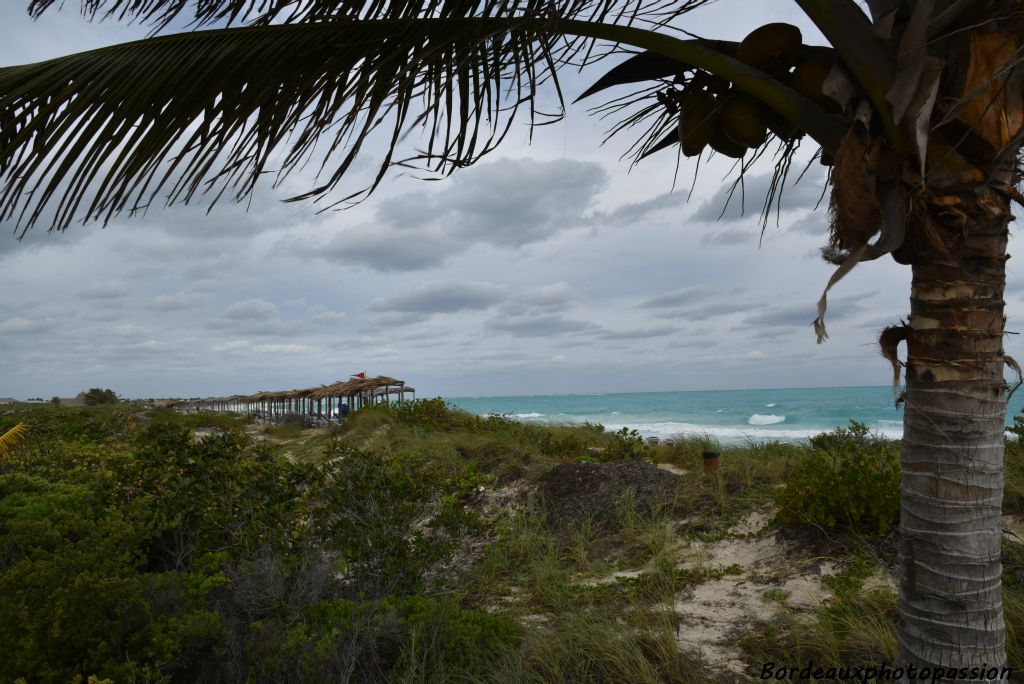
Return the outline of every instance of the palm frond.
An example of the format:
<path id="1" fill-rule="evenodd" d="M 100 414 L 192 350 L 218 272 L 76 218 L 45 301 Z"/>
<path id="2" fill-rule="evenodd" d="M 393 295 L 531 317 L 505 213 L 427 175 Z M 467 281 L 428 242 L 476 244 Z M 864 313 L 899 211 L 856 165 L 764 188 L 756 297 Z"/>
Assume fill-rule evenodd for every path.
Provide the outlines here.
<path id="1" fill-rule="evenodd" d="M 42 221 L 61 231 L 75 220 L 106 222 L 117 213 L 141 211 L 158 199 L 168 204 L 193 201 L 198 197 L 245 199 L 263 174 L 276 174 L 276 183 L 314 159 L 321 168 L 314 188 L 291 199 L 322 198 L 339 185 L 370 138 L 382 136 L 386 151 L 373 181 L 338 201 L 356 201 L 377 187 L 389 166 L 411 164 L 440 176 L 472 163 L 497 146 L 521 108 L 528 109 L 531 124 L 547 117 L 537 109 L 538 91 L 547 85 L 561 101 L 555 70 L 588 53 L 595 40 L 634 45 L 720 73 L 796 121 L 822 144 L 836 146 L 846 128 L 783 85 L 765 82 L 763 74 L 703 44 L 635 27 L 567 20 L 553 17 L 384 20 L 276 25 L 200 31 L 163 36 L 0 71 L 0 220 L 13 220 L 24 230 Z M 409 133 L 419 130 L 426 139 L 425 147 L 401 158 L 399 148 Z"/>
<path id="2" fill-rule="evenodd" d="M 5 123 L 0 141 L 0 170 L 4 183 L 0 199 L 0 215 L 26 228 L 42 220 L 61 231 L 75 219 L 106 221 L 119 212 L 140 210 L 160 196 L 166 203 L 187 202 L 203 194 L 244 199 L 264 173 L 278 172 L 280 178 L 315 158 L 322 170 L 316 187 L 300 197 L 319 197 L 337 186 L 371 136 L 382 132 L 393 148 L 408 128 L 424 128 L 430 137 L 424 155 L 433 171 L 444 173 L 471 162 L 495 146 L 524 102 L 534 119 L 533 95 L 549 74 L 546 60 L 560 49 L 530 30 L 511 30 L 524 20 L 384 20 L 371 22 L 272 25 L 175 34 L 114 46 L 27 66 L 0 69 L 0 109 Z M 392 157 L 388 153 L 371 188 L 379 182 Z"/>
<path id="3" fill-rule="evenodd" d="M 611 69 L 583 93 L 576 98 L 576 102 L 585 99 L 605 90 L 616 86 L 671 77 L 687 69 L 692 68 L 690 64 L 650 51 L 643 51 L 633 55 Z M 811 59 L 834 60 L 835 50 L 826 46 L 814 46 L 802 45 L 800 52 L 800 60 Z M 734 56 L 740 43 L 733 41 L 711 40 L 701 40 L 699 44 L 730 56 Z"/>
<path id="4" fill-rule="evenodd" d="M 824 35 L 842 59 L 843 64 L 854 78 L 869 100 L 887 135 L 895 143 L 900 144 L 904 138 L 898 131 L 892 105 L 887 96 L 896 74 L 896 56 L 893 49 L 874 34 L 872 21 L 853 0 L 795 0 L 804 12 Z"/>
<path id="5" fill-rule="evenodd" d="M 80 0 L 81 12 L 92 19 L 112 18 L 149 24 L 159 30 L 176 20 L 189 22 L 195 27 L 246 24 L 294 23 L 361 20 L 391 20 L 425 18 L 509 17 L 552 13 L 562 17 L 588 21 L 620 23 L 644 19 L 662 24 L 712 0 L 524 0 L 485 0 L 470 2 L 463 0 L 313 0 Z M 29 13 L 37 18 L 51 8 L 63 6 L 67 0 L 30 0 Z"/>
<path id="6" fill-rule="evenodd" d="M 6 454 L 23 439 L 28 430 L 28 425 L 23 423 L 19 423 L 0 436 L 0 455 Z"/>

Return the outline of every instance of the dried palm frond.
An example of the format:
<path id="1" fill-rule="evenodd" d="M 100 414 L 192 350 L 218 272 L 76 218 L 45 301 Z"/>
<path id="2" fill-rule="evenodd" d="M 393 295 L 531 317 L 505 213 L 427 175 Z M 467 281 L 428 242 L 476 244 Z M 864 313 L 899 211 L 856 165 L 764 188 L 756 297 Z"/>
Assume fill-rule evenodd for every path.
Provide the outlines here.
<path id="1" fill-rule="evenodd" d="M 0 456 L 6 454 L 15 446 L 22 441 L 29 428 L 27 424 L 23 423 L 19 423 L 0 436 Z"/>

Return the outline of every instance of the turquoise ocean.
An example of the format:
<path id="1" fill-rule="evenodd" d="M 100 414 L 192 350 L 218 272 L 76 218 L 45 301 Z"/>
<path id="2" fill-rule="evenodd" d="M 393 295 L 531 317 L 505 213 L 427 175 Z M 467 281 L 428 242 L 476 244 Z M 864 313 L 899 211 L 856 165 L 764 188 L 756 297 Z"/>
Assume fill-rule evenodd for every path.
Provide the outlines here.
<path id="1" fill-rule="evenodd" d="M 522 396 L 463 397 L 445 398 L 450 404 L 479 415 L 500 414 L 528 422 L 564 424 L 601 423 L 608 429 L 635 428 L 645 437 L 669 438 L 680 435 L 711 435 L 724 444 L 773 440 L 792 442 L 803 441 L 816 434 L 849 424 L 851 419 L 864 423 L 875 433 L 892 438 L 901 438 L 903 410 L 895 407 L 893 388 L 884 386 L 784 389 L 729 390 Z M 1024 411 L 1024 392 L 1024 388 L 1011 397 L 1006 424 L 1012 424 L 1014 416 Z"/>

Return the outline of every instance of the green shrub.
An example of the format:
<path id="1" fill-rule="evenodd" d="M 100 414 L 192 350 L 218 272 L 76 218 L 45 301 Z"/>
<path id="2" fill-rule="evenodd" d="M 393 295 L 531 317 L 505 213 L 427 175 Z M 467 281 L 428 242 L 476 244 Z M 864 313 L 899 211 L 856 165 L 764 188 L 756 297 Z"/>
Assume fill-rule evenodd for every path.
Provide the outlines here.
<path id="1" fill-rule="evenodd" d="M 126 655 L 137 663 L 161 656 L 152 635 L 153 621 L 138 574 L 141 529 L 132 518 L 134 511 L 107 510 L 98 494 L 87 486 L 48 482 L 36 477 L 13 473 L 0 476 L 0 548 L 6 549 L 0 569 L 0 637 L 0 681 L 13 681 L 21 676 L 33 681 L 67 681 L 77 675 L 99 674 L 120 680 L 128 678 L 133 665 Z"/>
<path id="2" fill-rule="evenodd" d="M 869 438 L 863 425 L 852 421 L 849 429 L 840 428 L 833 432 L 811 439 L 815 448 L 797 461 L 794 474 L 776 496 L 782 522 L 817 525 L 826 530 L 842 529 L 876 535 L 884 536 L 896 525 L 899 516 L 900 478 L 899 449 L 894 443 Z"/>
<path id="3" fill-rule="evenodd" d="M 92 388 L 84 393 L 84 397 L 85 403 L 89 406 L 93 406 L 105 404 L 115 404 L 119 401 L 116 394 L 112 389 Z"/>
<path id="4" fill-rule="evenodd" d="M 415 596 L 374 602 L 346 600 L 324 601 L 312 607 L 298 627 L 290 629 L 279 644 L 269 644 L 262 668 L 264 672 L 282 672 L 287 681 L 435 682 L 464 681 L 489 674 L 498 661 L 512 653 L 520 638 L 521 630 L 515 621 L 504 615 L 461 609 L 452 599 Z"/>
<path id="5" fill-rule="evenodd" d="M 612 440 L 602 451 L 596 452 L 594 460 L 606 463 L 627 460 L 648 459 L 653 451 L 644 443 L 643 438 L 637 430 L 624 427 L 611 434 Z"/>
<path id="6" fill-rule="evenodd" d="M 422 588 L 423 575 L 430 564 L 444 556 L 448 548 L 430 533 L 432 525 L 424 519 L 433 502 L 438 483 L 430 471 L 419 464 L 399 457 L 388 458 L 374 452 L 364 452 L 342 439 L 332 443 L 328 458 L 316 469 L 319 493 L 313 502 L 312 525 L 322 535 L 327 545 L 340 553 L 343 573 L 351 587 L 366 598 L 381 598 L 393 593 L 413 593 Z"/>
<path id="7" fill-rule="evenodd" d="M 412 426 L 430 430 L 446 430 L 456 426 L 457 422 L 455 412 L 446 405 L 443 399 L 439 397 L 431 399 L 421 399 L 390 405 L 380 405 L 374 409 L 386 411 L 392 414 L 400 424 Z"/>
<path id="8" fill-rule="evenodd" d="M 869 428 L 863 423 L 853 420 L 849 420 L 849 427 L 838 427 L 832 431 L 812 436 L 809 441 L 813 449 L 828 451 L 840 450 L 852 446 L 866 446 L 875 441 L 870 434 Z"/>

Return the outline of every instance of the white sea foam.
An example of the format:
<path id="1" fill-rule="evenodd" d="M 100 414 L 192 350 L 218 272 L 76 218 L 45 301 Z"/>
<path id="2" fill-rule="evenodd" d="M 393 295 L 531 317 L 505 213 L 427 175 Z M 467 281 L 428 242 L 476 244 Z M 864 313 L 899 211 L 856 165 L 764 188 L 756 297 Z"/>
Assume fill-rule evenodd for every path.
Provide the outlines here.
<path id="1" fill-rule="evenodd" d="M 786 417 L 772 414 L 764 415 L 755 413 L 748 418 L 748 424 L 753 425 L 770 425 L 782 423 L 786 420 Z"/>
<path id="2" fill-rule="evenodd" d="M 662 439 L 683 436 L 711 436 L 723 444 L 740 444 L 747 442 L 779 441 L 784 442 L 801 442 L 829 430 L 825 428 L 783 428 L 752 426 L 748 427 L 732 426 L 714 426 L 674 422 L 660 422 L 656 423 L 605 424 L 607 431 L 617 431 L 624 427 L 635 429 L 644 437 L 656 436 Z M 871 433 L 891 439 L 901 439 L 903 429 L 874 429 Z"/>
<path id="3" fill-rule="evenodd" d="M 769 403 L 764 405 L 767 408 L 772 408 L 776 406 L 776 403 Z"/>
<path id="4" fill-rule="evenodd" d="M 514 417 L 522 419 L 526 419 L 539 418 L 544 416 L 545 414 L 541 413 L 532 412 L 528 413 L 519 413 L 513 414 Z"/>

